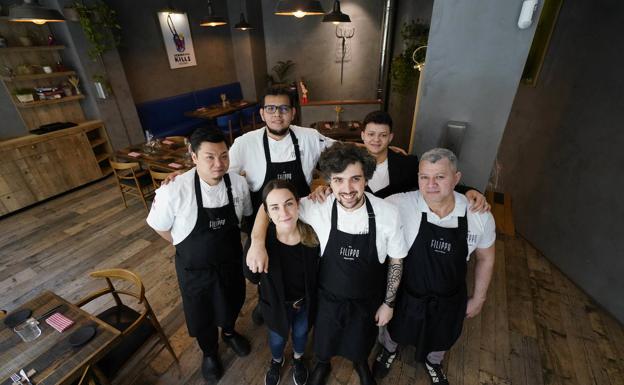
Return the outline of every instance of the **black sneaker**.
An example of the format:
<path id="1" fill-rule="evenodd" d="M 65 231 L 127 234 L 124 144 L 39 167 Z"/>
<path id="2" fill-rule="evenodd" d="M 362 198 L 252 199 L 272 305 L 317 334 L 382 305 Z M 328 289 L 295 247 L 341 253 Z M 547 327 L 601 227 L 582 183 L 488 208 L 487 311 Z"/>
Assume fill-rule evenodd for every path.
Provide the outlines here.
<path id="1" fill-rule="evenodd" d="M 222 331 L 222 338 L 223 342 L 233 350 L 235 354 L 241 357 L 248 355 L 250 351 L 250 343 L 246 338 L 234 331 L 231 335 L 225 335 Z"/>
<path id="2" fill-rule="evenodd" d="M 398 353 L 389 351 L 384 347 L 382 346 L 373 364 L 373 369 L 372 369 L 374 377 L 380 379 L 386 377 L 390 370 L 392 364 Z"/>
<path id="3" fill-rule="evenodd" d="M 428 375 L 433 385 L 450 385 L 445 375 L 442 370 L 442 364 L 433 364 L 429 362 L 429 361 L 425 359 L 425 368 Z"/>
<path id="4" fill-rule="evenodd" d="M 205 356 L 202 363 L 201 369 L 203 377 L 211 384 L 217 382 L 221 377 L 223 373 L 223 368 L 219 358 L 216 354 L 215 356 Z"/>
<path id="5" fill-rule="evenodd" d="M 308 375 L 308 370 L 302 357 L 298 358 L 298 359 L 293 357 L 292 366 L 293 364 L 293 380 L 296 385 L 304 385 L 307 383 Z"/>
<path id="6" fill-rule="evenodd" d="M 281 369 L 284 364 L 284 358 L 279 362 L 272 359 L 271 360 L 269 368 L 265 376 L 265 385 L 278 385 L 281 377 L 280 374 Z"/>

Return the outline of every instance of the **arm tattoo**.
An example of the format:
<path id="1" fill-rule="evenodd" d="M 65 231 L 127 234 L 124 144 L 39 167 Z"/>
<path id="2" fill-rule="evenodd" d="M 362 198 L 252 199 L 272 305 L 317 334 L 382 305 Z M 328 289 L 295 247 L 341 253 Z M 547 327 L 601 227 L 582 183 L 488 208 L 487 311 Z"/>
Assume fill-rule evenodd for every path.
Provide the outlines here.
<path id="1" fill-rule="evenodd" d="M 403 267 L 403 263 L 402 259 L 396 259 L 390 258 L 389 261 L 388 267 L 386 296 L 385 297 L 384 302 L 389 305 L 394 303 L 396 299 L 396 296 L 399 285 L 401 279 Z"/>

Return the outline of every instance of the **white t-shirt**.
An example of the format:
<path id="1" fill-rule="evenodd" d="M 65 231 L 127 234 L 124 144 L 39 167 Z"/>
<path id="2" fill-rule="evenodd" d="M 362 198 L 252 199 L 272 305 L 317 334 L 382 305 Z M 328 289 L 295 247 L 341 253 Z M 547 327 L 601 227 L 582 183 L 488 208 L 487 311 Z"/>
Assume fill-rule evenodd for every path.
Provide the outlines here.
<path id="1" fill-rule="evenodd" d="M 371 203 L 375 215 L 376 231 L 376 243 L 379 261 L 383 263 L 387 256 L 398 259 L 406 257 L 409 248 L 404 240 L 401 222 L 398 211 L 395 207 L 367 192 L 366 197 Z M 300 199 L 300 218 L 313 227 L 319 239 L 322 255 L 328 242 L 330 233 L 332 207 L 335 197 L 331 195 L 322 203 L 316 203 L 307 198 Z M 353 212 L 346 211 L 338 202 L 337 207 L 337 226 L 340 231 L 352 234 L 368 234 L 368 216 L 365 204 Z"/>
<path id="2" fill-rule="evenodd" d="M 146 220 L 149 226 L 158 231 L 171 231 L 174 246 L 184 240 L 191 232 L 195 226 L 197 218 L 197 206 L 194 187 L 195 167 L 183 174 L 176 177 L 174 181 L 157 189 L 155 197 L 149 214 Z M 235 209 L 239 224 L 243 216 L 247 216 L 253 214 L 248 186 L 244 177 L 234 173 L 229 173 Z M 223 180 L 216 185 L 212 186 L 200 179 L 200 187 L 202 195 L 202 202 L 205 208 L 215 208 L 223 206 L 228 203 L 227 189 Z"/>
<path id="3" fill-rule="evenodd" d="M 388 168 L 388 159 L 386 158 L 382 163 L 378 163 L 372 177 L 368 182 L 368 185 L 371 191 L 374 193 L 388 186 L 390 183 Z"/>
<path id="4" fill-rule="evenodd" d="M 266 163 L 263 144 L 263 135 L 267 127 L 263 127 L 236 138 L 229 151 L 230 162 L 229 173 L 244 173 L 251 191 L 258 191 L 262 186 L 266 172 Z M 336 141 L 324 136 L 314 129 L 291 125 L 290 126 L 298 140 L 303 170 L 308 185 L 311 183 L 314 169 L 322 151 L 331 146 Z M 288 134 L 278 141 L 267 136 L 271 161 L 277 163 L 292 161 L 296 159 L 294 148 L 291 136 Z"/>
<path id="5" fill-rule="evenodd" d="M 411 191 L 411 192 L 395 194 L 384 199 L 397 207 L 400 213 L 403 224 L 403 228 L 407 244 L 411 247 L 417 236 L 420 226 L 422 214 L 423 212 L 427 213 L 427 221 L 432 224 L 446 228 L 458 228 L 458 218 L 467 214 L 468 233 L 467 238 L 469 251 L 465 259 L 469 260 L 471 253 L 477 248 L 483 249 L 492 246 L 496 239 L 496 230 L 494 218 L 490 212 L 482 213 L 476 213 L 466 210 L 468 204 L 468 200 L 464 195 L 454 192 L 455 200 L 455 206 L 451 213 L 443 218 L 439 218 L 436 214 L 431 211 L 425 201 L 420 191 Z"/>

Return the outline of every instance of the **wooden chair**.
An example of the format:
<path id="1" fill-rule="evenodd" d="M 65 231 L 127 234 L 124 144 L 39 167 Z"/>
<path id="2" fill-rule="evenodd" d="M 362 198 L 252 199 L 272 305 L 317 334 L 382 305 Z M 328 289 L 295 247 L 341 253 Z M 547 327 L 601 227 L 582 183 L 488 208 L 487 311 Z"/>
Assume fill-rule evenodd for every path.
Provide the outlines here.
<path id="1" fill-rule="evenodd" d="M 152 179 L 152 181 L 154 189 L 156 189 L 161 186 L 162 181 L 166 179 L 171 173 L 170 171 L 164 171 L 154 170 L 153 168 L 149 167 L 149 172 Z"/>
<path id="2" fill-rule="evenodd" d="M 7 313 L 5 310 L 0 310 L 0 320 L 3 320 L 5 317 Z"/>
<path id="3" fill-rule="evenodd" d="M 142 201 L 145 209 L 149 211 L 146 199 L 153 195 L 153 190 L 154 192 L 151 176 L 145 170 L 141 170 L 140 166 L 138 162 L 131 162 L 123 163 L 114 161 L 109 159 L 110 164 L 114 172 L 124 205 L 127 209 L 127 204 L 125 194 L 133 195 L 139 197 Z"/>
<path id="4" fill-rule="evenodd" d="M 164 139 L 166 139 L 180 143 L 184 143 L 184 141 L 188 138 L 184 136 L 169 136 Z"/>
<path id="5" fill-rule="evenodd" d="M 94 365 L 86 369 L 85 373 L 90 370 L 94 371 L 97 377 L 113 377 L 129 359 L 154 333 L 158 334 L 160 340 L 164 346 L 172 355 L 177 363 L 178 359 L 170 343 L 145 296 L 145 288 L 139 276 L 128 270 L 115 268 L 91 272 L 90 277 L 106 280 L 107 286 L 86 296 L 78 301 L 75 305 L 82 307 L 103 296 L 111 294 L 115 302 L 114 306 L 96 316 L 121 332 L 120 343 L 114 347 L 111 351 Z M 138 311 L 124 304 L 121 300 L 121 296 L 135 298 L 142 309 Z M 118 286 L 123 286 L 123 289 L 117 288 L 113 285 L 113 280 L 120 281 Z"/>
<path id="6" fill-rule="evenodd" d="M 229 137 L 229 143 L 230 145 L 234 142 L 234 137 L 240 135 L 241 130 L 240 121 L 240 112 L 235 112 L 230 114 L 218 117 L 217 116 L 216 123 L 217 125 L 222 132 Z"/>
<path id="7" fill-rule="evenodd" d="M 260 126 L 261 120 L 259 114 L 259 105 L 254 105 L 249 107 L 248 107 L 241 110 L 241 128 L 243 133 L 255 130 L 257 127 L 257 125 Z"/>

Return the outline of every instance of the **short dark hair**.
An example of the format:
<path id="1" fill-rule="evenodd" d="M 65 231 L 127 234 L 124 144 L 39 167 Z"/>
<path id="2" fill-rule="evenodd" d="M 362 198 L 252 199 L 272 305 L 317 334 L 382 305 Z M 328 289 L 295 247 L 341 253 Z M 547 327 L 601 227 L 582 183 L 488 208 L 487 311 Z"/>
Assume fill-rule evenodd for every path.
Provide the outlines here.
<path id="1" fill-rule="evenodd" d="M 323 176 L 326 180 L 330 180 L 332 173 L 341 173 L 351 164 L 360 163 L 364 172 L 364 176 L 367 181 L 371 179 L 376 167 L 376 160 L 364 147 L 360 147 L 350 143 L 346 143 L 336 142 L 322 153 L 319 160 L 319 168 Z"/>
<path id="2" fill-rule="evenodd" d="M 227 147 L 227 142 L 225 137 L 221 131 L 213 125 L 205 125 L 199 127 L 195 129 L 191 135 L 189 140 L 191 145 L 191 150 L 196 154 L 203 142 L 218 143 L 224 142 Z"/>
<path id="3" fill-rule="evenodd" d="M 393 128 L 393 123 L 390 114 L 384 111 L 374 111 L 367 114 L 364 119 L 361 128 L 362 131 L 364 131 L 368 123 L 388 125 L 389 127 L 391 133 Z"/>
<path id="4" fill-rule="evenodd" d="M 294 106 L 294 96 L 292 92 L 287 88 L 282 86 L 275 86 L 269 88 L 262 99 L 262 107 L 264 107 L 265 99 L 266 96 L 287 96 L 289 100 L 290 106 Z"/>

